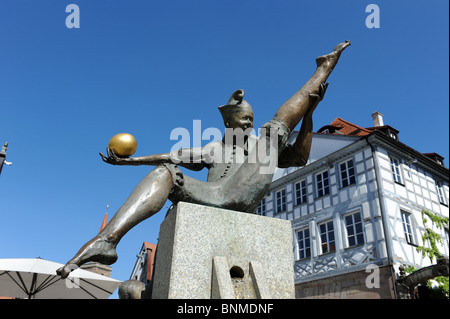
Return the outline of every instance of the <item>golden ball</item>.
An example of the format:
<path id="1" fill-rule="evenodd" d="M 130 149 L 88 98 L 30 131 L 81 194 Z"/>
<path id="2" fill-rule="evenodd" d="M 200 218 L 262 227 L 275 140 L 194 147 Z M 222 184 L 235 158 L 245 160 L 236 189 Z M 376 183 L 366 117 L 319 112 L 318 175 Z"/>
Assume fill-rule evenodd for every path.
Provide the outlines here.
<path id="1" fill-rule="evenodd" d="M 116 135 L 111 138 L 108 144 L 108 148 L 114 151 L 115 154 L 120 157 L 125 157 L 130 156 L 134 154 L 137 148 L 137 142 L 134 136 L 128 133 L 121 133 Z"/>

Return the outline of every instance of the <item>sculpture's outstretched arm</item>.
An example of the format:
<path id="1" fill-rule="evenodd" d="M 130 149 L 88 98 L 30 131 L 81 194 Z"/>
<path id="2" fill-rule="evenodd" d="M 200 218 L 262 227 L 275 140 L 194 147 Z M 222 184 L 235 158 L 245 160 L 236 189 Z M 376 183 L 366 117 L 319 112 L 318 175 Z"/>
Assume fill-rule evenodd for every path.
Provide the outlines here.
<path id="1" fill-rule="evenodd" d="M 320 85 L 320 89 L 318 94 L 311 94 L 310 96 L 314 101 L 311 107 L 307 112 L 303 118 L 301 128 L 299 133 L 294 144 L 289 146 L 283 150 L 279 156 L 278 163 L 278 167 L 282 168 L 303 166 L 307 164 L 312 143 L 313 129 L 313 125 L 312 116 L 315 109 L 319 103 L 323 98 L 325 93 L 328 86 L 328 83 Z"/>
<path id="2" fill-rule="evenodd" d="M 191 170 L 198 171 L 206 167 L 204 156 L 203 148 L 192 148 L 179 150 L 174 152 L 138 157 L 118 157 L 113 150 L 108 148 L 106 151 L 108 156 L 107 157 L 101 153 L 99 154 L 104 162 L 114 165 L 125 165 L 134 166 L 145 165 L 156 166 L 165 163 L 172 163 Z"/>

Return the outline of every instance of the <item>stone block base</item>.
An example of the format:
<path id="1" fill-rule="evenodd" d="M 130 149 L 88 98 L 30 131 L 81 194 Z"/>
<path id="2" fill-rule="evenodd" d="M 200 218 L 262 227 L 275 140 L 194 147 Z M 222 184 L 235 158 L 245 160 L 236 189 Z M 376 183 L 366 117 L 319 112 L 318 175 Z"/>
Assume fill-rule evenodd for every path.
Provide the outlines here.
<path id="1" fill-rule="evenodd" d="M 291 222 L 283 220 L 228 210 L 181 202 L 172 208 L 161 225 L 157 251 L 152 295 L 153 299 L 175 298 L 180 299 L 239 298 L 295 298 L 293 248 Z"/>

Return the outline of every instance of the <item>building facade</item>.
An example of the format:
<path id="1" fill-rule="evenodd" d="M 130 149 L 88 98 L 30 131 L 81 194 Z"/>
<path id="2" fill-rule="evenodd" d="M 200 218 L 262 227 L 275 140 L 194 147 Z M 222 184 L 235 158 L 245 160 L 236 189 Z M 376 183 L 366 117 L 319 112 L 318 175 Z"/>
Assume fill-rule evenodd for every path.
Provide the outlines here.
<path id="1" fill-rule="evenodd" d="M 137 255 L 137 259 L 134 267 L 130 276 L 130 280 L 137 280 L 147 285 L 151 281 L 153 273 L 155 255 L 156 251 L 156 245 L 148 242 L 144 242 L 141 247 L 140 251 Z"/>
<path id="2" fill-rule="evenodd" d="M 291 220 L 294 240 L 296 298 L 397 298 L 395 282 L 399 275 L 399 267 L 403 265 L 419 268 L 431 265 L 432 261 L 417 250 L 417 247 L 430 245 L 422 239 L 426 227 L 430 227 L 443 238 L 442 244 L 437 244 L 441 254 L 448 257 L 449 245 L 448 230 L 434 226 L 422 213 L 423 209 L 441 217 L 449 217 L 449 171 L 443 164 L 443 158 L 435 153 L 422 154 L 399 141 L 397 130 L 383 123 L 382 115 L 376 111 L 373 115 L 375 127 L 363 128 L 339 118 L 314 133 L 311 152 L 307 165 L 301 168 L 277 169 L 267 195 L 260 204 L 257 213 L 266 216 Z"/>

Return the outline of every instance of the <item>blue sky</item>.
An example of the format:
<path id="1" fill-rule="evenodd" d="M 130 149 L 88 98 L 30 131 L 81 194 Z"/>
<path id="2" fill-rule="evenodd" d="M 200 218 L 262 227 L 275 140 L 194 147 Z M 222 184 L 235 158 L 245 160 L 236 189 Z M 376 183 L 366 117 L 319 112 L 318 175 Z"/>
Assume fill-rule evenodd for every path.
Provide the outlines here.
<path id="1" fill-rule="evenodd" d="M 168 152 L 176 141 L 169 140 L 173 128 L 182 127 L 192 130 L 193 120 L 201 120 L 202 128 L 224 127 L 217 107 L 227 102 L 232 92 L 242 88 L 255 113 L 255 127 L 259 127 L 273 116 L 278 107 L 302 86 L 315 70 L 315 57 L 331 51 L 337 43 L 349 39 L 353 43 L 345 52 L 329 79 L 330 84 L 325 99 L 315 112 L 314 129 L 318 129 L 339 117 L 364 127 L 374 126 L 371 115 L 376 110 L 384 114 L 384 122 L 399 130 L 400 141 L 421 152 L 436 152 L 445 157 L 445 166 L 449 165 L 449 31 L 448 0 L 415 1 L 307 0 L 227 0 L 88 0 L 0 0 L 0 144 L 9 141 L 7 160 L 14 164 L 4 167 L 0 179 L 0 258 L 39 257 L 62 263 L 71 258 L 81 246 L 98 232 L 109 201 L 109 219 L 152 167 L 117 167 L 103 163 L 97 153 L 104 151 L 110 138 L 119 132 L 130 132 L 138 141 L 137 156 Z M 140 224 L 126 235 L 118 246 L 119 259 L 113 266 L 113 277 L 122 280 L 128 279 L 143 241 L 156 243 L 160 224 L 170 203 L 162 211 Z M 67 4 L 76 3 L 80 9 L 80 29 L 68 29 L 65 24 Z M 380 29 L 366 28 L 366 5 L 376 3 L 380 10 Z M 204 179 L 205 172 L 190 174 Z"/>

